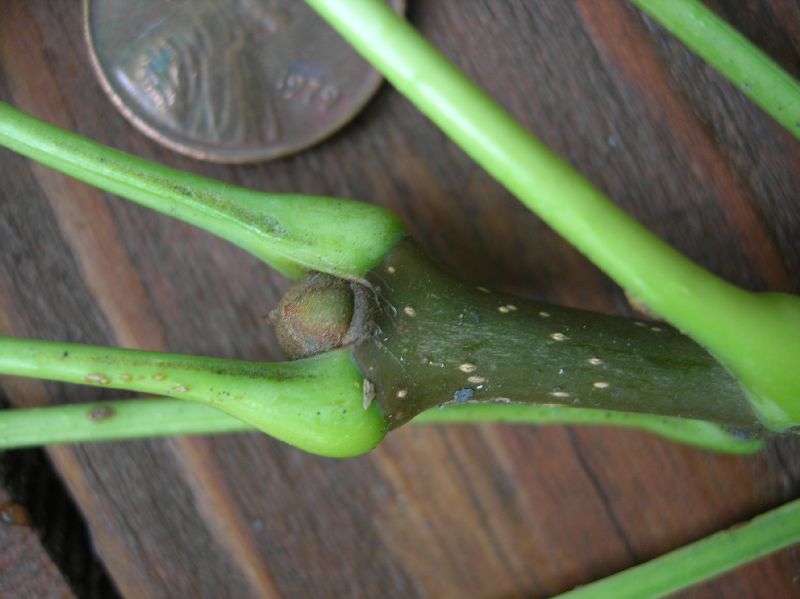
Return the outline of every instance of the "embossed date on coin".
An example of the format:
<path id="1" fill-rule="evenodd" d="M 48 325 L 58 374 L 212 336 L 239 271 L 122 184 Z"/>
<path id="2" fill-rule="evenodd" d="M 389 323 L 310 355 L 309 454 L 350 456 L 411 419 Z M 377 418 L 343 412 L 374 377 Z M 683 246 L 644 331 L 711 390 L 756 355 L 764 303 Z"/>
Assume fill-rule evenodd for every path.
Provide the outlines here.
<path id="1" fill-rule="evenodd" d="M 202 159 L 226 162 L 251 162 L 285 155 L 312 145 L 338 130 L 361 109 L 380 83 L 380 76 L 303 2 L 287 0 L 85 0 L 85 28 L 94 66 L 104 89 L 123 114 L 144 133 L 172 149 Z M 404 10 L 404 0 L 391 0 L 397 11 Z"/>

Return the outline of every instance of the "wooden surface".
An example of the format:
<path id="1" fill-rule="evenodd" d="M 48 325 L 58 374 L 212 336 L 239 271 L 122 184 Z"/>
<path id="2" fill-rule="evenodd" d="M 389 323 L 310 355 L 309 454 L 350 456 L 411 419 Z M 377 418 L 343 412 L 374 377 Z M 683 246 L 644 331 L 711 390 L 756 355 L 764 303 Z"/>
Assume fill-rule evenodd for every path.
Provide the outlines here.
<path id="1" fill-rule="evenodd" d="M 668 443 L 646 434 L 597 429 L 484 427 L 401 428 L 371 455 L 343 462 L 312 457 L 256 434 L 51 448 L 48 456 L 87 522 L 97 557 L 125 597 L 543 597 L 605 576 L 800 496 L 800 442 L 786 438 L 751 458 L 724 457 Z M 428 37 L 527 125 L 639 220 L 706 267 L 747 288 L 800 291 L 800 144 L 741 94 L 623 0 L 410 1 L 410 18 Z M 430 251 L 468 280 L 556 302 L 612 313 L 632 313 L 619 289 L 497 185 L 393 90 L 385 86 L 357 120 L 328 142 L 294 157 L 256 166 L 230 167 L 199 163 L 164 150 L 134 131 L 105 98 L 89 67 L 77 2 L 8 0 L 0 5 L 0 96 L 26 111 L 107 144 L 161 162 L 255 188 L 336 195 L 380 203 L 398 213 Z M 129 204 L 4 151 L 0 155 L 0 334 L 264 360 L 280 359 L 272 333 L 263 320 L 288 283 L 240 250 L 191 227 Z M 713 0 L 712 5 L 796 76 L 800 76 L 800 5 L 794 0 Z M 785 597 L 797 595 L 798 550 L 790 549 L 689 592 L 686 597 Z M 4 378 L 1 392 L 16 406 L 85 401 L 113 394 L 85 388 Z"/>
<path id="2" fill-rule="evenodd" d="M 42 546 L 39 536 L 30 526 L 30 520 L 26 507 L 12 501 L 10 496 L 4 489 L 0 489 L 0 562 L 0 596 L 6 597 L 43 598 L 70 598 L 74 596 L 59 570 Z"/>

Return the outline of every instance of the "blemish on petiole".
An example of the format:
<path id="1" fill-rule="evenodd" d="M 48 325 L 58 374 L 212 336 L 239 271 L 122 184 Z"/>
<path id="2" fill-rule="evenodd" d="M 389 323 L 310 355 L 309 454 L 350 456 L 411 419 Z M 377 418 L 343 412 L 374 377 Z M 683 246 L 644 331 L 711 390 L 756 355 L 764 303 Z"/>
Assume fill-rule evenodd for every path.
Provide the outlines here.
<path id="1" fill-rule="evenodd" d="M 458 390 L 453 393 L 453 400 L 457 403 L 462 403 L 466 402 L 471 399 L 474 395 L 473 389 L 469 388 L 463 388 Z"/>
<path id="2" fill-rule="evenodd" d="M 369 380 L 365 378 L 363 381 L 363 407 L 366 411 L 370 406 L 375 396 L 375 387 L 373 383 Z"/>
<path id="3" fill-rule="evenodd" d="M 95 384 L 101 384 L 99 385 L 107 384 L 111 381 L 104 375 L 95 373 L 93 373 L 86 376 L 84 380 L 88 383 Z"/>
<path id="4" fill-rule="evenodd" d="M 109 419 L 114 415 L 114 409 L 108 406 L 97 406 L 89 410 L 87 417 L 90 421 L 97 422 L 103 421 Z"/>

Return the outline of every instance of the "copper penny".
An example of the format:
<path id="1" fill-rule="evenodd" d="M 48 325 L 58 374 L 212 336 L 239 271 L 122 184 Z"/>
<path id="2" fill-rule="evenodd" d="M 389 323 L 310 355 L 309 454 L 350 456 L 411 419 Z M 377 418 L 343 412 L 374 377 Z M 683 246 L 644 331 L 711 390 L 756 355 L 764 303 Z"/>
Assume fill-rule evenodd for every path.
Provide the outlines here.
<path id="1" fill-rule="evenodd" d="M 104 89 L 118 109 L 142 132 L 173 150 L 200 159 L 231 163 L 262 161 L 293 153 L 319 142 L 345 125 L 366 103 L 381 83 L 381 77 L 303 1 L 291 0 L 84 0 L 84 27 L 93 65 Z M 405 0 L 391 0 L 392 7 L 400 13 L 405 7 Z"/>

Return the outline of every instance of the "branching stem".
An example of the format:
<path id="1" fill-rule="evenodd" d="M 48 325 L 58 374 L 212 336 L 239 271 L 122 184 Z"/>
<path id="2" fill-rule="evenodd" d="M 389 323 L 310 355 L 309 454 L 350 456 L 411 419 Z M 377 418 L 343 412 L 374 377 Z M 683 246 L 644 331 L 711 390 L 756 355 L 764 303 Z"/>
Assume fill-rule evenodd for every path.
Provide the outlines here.
<path id="1" fill-rule="evenodd" d="M 751 294 L 718 278 L 679 253 L 630 217 L 532 134 L 450 63 L 442 54 L 381 0 L 307 0 L 314 8 L 399 90 L 475 160 L 524 203 L 654 313 L 662 317 L 703 345 L 739 378 L 763 423 L 776 430 L 786 430 L 800 422 L 800 298 L 788 294 Z"/>

